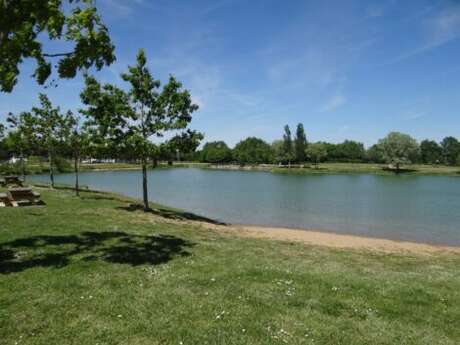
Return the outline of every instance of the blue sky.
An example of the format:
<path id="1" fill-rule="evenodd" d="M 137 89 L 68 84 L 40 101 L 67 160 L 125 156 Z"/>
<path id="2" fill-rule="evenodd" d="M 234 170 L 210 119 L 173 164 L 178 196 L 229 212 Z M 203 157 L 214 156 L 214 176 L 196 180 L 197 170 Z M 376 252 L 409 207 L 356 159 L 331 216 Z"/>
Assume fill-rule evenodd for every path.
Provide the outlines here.
<path id="1" fill-rule="evenodd" d="M 340 0 L 336 1 L 278 0 L 180 0 L 96 0 L 116 46 L 117 62 L 96 75 L 102 81 L 123 84 L 119 76 L 134 60 L 138 48 L 145 48 L 153 75 L 164 81 L 170 73 L 182 81 L 200 107 L 191 126 L 204 132 L 206 141 L 224 140 L 231 145 L 248 136 L 257 136 L 269 141 L 280 138 L 285 124 L 295 127 L 298 122 L 304 123 L 309 141 L 323 140 L 339 142 L 345 139 L 355 139 L 370 145 L 390 131 L 396 130 L 408 133 L 420 140 L 426 138 L 439 140 L 448 135 L 460 137 L 460 1 L 446 0 L 364 1 Z M 0 121 L 10 111 L 17 112 L 30 109 L 37 101 L 37 91 L 46 91 L 53 102 L 65 109 L 76 109 L 80 106 L 79 93 L 83 85 L 81 78 L 61 81 L 58 88 L 43 90 L 30 77 L 33 65 L 27 62 L 23 67 L 19 84 L 12 94 L 0 94 Z"/>

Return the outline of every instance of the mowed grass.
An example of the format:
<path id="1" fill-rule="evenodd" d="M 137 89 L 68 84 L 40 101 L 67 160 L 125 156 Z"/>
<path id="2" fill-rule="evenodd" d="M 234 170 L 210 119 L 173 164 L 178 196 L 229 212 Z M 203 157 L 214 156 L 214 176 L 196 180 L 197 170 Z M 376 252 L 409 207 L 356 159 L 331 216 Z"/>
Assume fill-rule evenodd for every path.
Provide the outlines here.
<path id="1" fill-rule="evenodd" d="M 0 344 L 313 344 L 460 344 L 460 259 L 459 255 L 411 256 L 325 248 L 294 243 L 238 237 L 229 231 L 213 230 L 176 221 L 183 215 L 165 211 L 166 218 L 126 208 L 128 200 L 107 194 L 83 193 L 81 199 L 74 197 L 71 191 L 54 191 L 40 190 L 48 206 L 39 208 L 0 209 Z"/>

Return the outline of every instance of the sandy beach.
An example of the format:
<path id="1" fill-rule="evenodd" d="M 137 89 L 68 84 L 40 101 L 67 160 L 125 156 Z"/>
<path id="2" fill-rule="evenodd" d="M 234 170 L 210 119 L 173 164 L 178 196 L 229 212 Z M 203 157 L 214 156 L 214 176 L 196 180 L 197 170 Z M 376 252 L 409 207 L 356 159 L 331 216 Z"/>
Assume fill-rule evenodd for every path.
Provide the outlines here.
<path id="1" fill-rule="evenodd" d="M 374 238 L 351 235 L 347 235 L 308 230 L 254 226 L 238 226 L 232 225 L 229 230 L 241 236 L 246 236 L 256 238 L 263 238 L 275 240 L 303 242 L 307 244 L 325 246 L 329 247 L 359 249 L 370 250 L 394 253 L 434 254 L 445 253 L 455 253 L 460 254 L 460 247 L 448 246 L 441 246 L 421 243 Z"/>

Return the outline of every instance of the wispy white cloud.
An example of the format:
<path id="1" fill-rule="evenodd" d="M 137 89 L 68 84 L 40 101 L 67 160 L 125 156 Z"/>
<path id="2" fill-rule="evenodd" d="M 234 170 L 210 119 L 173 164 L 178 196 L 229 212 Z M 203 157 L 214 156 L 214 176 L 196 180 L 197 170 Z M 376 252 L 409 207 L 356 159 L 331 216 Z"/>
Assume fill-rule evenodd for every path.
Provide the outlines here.
<path id="1" fill-rule="evenodd" d="M 435 15 L 431 15 L 423 21 L 421 21 L 423 36 L 421 43 L 413 49 L 407 51 L 386 63 L 385 64 L 391 64 L 399 62 L 419 55 L 425 53 L 442 46 L 454 40 L 460 38 L 460 5 L 454 5 L 442 9 Z"/>
<path id="2" fill-rule="evenodd" d="M 347 101 L 346 97 L 343 94 L 339 93 L 330 98 L 325 104 L 320 107 L 319 111 L 322 112 L 330 112 L 334 111 L 345 104 Z"/>

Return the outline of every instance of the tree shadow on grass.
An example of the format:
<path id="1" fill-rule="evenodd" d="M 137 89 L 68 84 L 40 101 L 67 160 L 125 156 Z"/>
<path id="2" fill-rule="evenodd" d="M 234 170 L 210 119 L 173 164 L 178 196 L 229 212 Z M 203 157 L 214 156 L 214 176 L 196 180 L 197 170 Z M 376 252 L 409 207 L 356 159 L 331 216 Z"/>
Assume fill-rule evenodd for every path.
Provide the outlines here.
<path id="1" fill-rule="evenodd" d="M 42 267 L 57 268 L 65 267 L 75 261 L 102 261 L 110 263 L 125 264 L 133 266 L 144 265 L 156 265 L 168 262 L 175 257 L 191 255 L 186 249 L 193 246 L 193 243 L 177 237 L 166 235 L 145 236 L 116 231 L 117 232 L 84 232 L 74 235 L 36 236 L 18 239 L 10 242 L 0 243 L 0 274 L 5 274 L 24 271 L 30 268 Z"/>
<path id="2" fill-rule="evenodd" d="M 226 223 L 216 220 L 188 212 L 163 208 L 154 208 L 156 209 L 151 209 L 147 212 L 169 219 L 184 221 L 188 220 L 191 221 L 195 221 L 204 222 L 216 225 L 227 225 Z M 117 207 L 119 209 L 131 212 L 139 211 L 144 212 L 143 205 L 137 204 L 131 204 L 127 206 Z"/>

